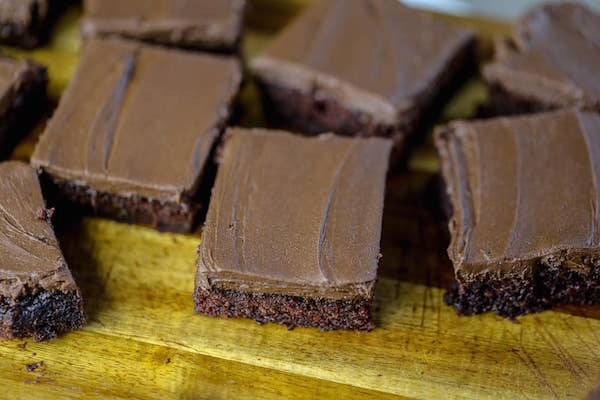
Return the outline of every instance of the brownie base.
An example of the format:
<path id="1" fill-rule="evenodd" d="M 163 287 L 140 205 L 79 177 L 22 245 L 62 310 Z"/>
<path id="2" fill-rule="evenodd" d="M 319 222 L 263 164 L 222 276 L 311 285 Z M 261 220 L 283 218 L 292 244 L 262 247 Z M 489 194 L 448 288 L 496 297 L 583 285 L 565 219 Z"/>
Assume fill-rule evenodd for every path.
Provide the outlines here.
<path id="1" fill-rule="evenodd" d="M 3 115 L 0 115 L 0 160 L 7 158 L 10 154 L 15 146 L 33 127 L 47 108 L 47 98 L 46 93 L 47 81 L 46 68 L 39 66 L 35 66 L 30 69 L 28 79 L 24 80 L 15 94 L 9 108 Z"/>
<path id="2" fill-rule="evenodd" d="M 181 232 L 190 232 L 195 226 L 201 210 L 200 205 L 192 202 L 181 203 L 161 202 L 136 195 L 126 197 L 111 193 L 96 191 L 88 187 L 53 179 L 48 174 L 42 174 L 41 180 L 44 193 L 50 204 L 60 209 L 70 210 L 80 214 L 89 214 L 104 217 L 131 224 L 139 224 L 149 226 L 160 231 Z"/>
<path id="3" fill-rule="evenodd" d="M 52 340 L 62 333 L 79 329 L 85 324 L 85 317 L 81 298 L 78 292 L 69 292 L 40 290 L 34 293 L 29 293 L 14 299 L 7 297 L 0 297 L 0 337 L 11 338 L 17 338 L 32 337 L 35 341 Z"/>
<path id="4" fill-rule="evenodd" d="M 540 101 L 536 99 L 522 96 L 508 91 L 498 83 L 489 84 L 490 100 L 489 104 L 483 107 L 480 111 L 480 116 L 486 118 L 507 115 L 514 115 L 535 113 L 554 110 L 560 108 L 560 105 Z"/>
<path id="5" fill-rule="evenodd" d="M 260 324 L 273 323 L 283 325 L 290 329 L 298 326 L 303 327 L 315 327 L 325 331 L 343 329 L 366 331 L 372 330 L 374 326 L 370 311 L 373 299 L 362 298 L 347 300 L 337 300 L 318 298 L 313 298 L 275 294 L 252 293 L 241 291 L 221 289 L 215 289 L 205 290 L 198 287 L 194 293 L 195 313 L 216 317 L 231 318 L 250 318 Z"/>
<path id="6" fill-rule="evenodd" d="M 600 266 L 591 264 L 579 271 L 560 265 L 549 265 L 541 262 L 521 275 L 513 274 L 491 273 L 480 274 L 473 278 L 468 278 L 458 273 L 452 288 L 444 295 L 444 300 L 447 305 L 453 305 L 459 315 L 465 315 L 478 314 L 491 311 L 501 316 L 512 318 L 521 315 L 542 311 L 559 305 L 570 304 L 582 305 L 591 304 L 600 304 Z"/>

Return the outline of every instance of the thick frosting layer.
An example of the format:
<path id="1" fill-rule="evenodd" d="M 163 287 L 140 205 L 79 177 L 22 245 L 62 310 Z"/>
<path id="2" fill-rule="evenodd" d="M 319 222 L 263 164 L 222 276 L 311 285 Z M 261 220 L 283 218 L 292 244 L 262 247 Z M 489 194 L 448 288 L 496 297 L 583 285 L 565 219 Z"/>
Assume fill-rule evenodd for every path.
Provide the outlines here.
<path id="1" fill-rule="evenodd" d="M 456 122 L 437 130 L 436 142 L 442 161 L 443 173 L 454 210 L 449 226 L 452 240 L 448 252 L 457 270 L 469 273 L 492 271 L 521 271 L 543 257 L 564 256 L 568 259 L 600 256 L 598 189 L 600 185 L 600 115 L 595 114 L 568 110 L 511 118 L 500 118 L 475 122 Z M 578 263 L 572 262 L 572 268 L 577 267 Z"/>
<path id="2" fill-rule="evenodd" d="M 474 39 L 470 31 L 448 25 L 427 14 L 404 7 L 394 0 L 319 0 L 286 29 L 258 56 L 251 63 L 252 70 L 260 79 L 270 83 L 294 88 L 304 92 L 325 91 L 347 107 L 367 114 L 376 122 L 392 124 L 398 121 L 398 116 L 423 103 L 429 102 L 436 93 L 438 83 L 447 66 L 459 50 Z"/>
<path id="3" fill-rule="evenodd" d="M 498 42 L 496 54 L 496 61 L 484 68 L 484 74 L 489 81 L 521 96 L 556 106 L 577 106 L 600 111 L 600 23 L 600 16 L 583 5 L 569 3 L 567 4 L 547 4 L 534 9 L 522 18 L 515 28 L 512 43 Z"/>
<path id="4" fill-rule="evenodd" d="M 10 161 L 0 164 L 0 234 L 0 296 L 16 298 L 28 289 L 44 289 L 49 291 L 60 290 L 64 292 L 77 290 L 73 279 L 67 267 L 51 225 L 48 221 L 39 217 L 45 206 L 35 171 L 30 166 L 20 162 Z"/>
<path id="5" fill-rule="evenodd" d="M 231 129 L 228 135 L 210 204 L 199 251 L 197 285 L 205 289 L 213 287 L 255 292 L 330 298 L 370 297 L 376 277 L 379 255 L 385 179 L 392 142 L 384 139 L 350 139 L 327 134 L 312 139 L 279 131 Z"/>
<path id="6" fill-rule="evenodd" d="M 59 106 L 41 138 L 32 157 L 32 164 L 49 173 L 55 179 L 74 182 L 92 189 L 126 196 L 137 195 L 161 201 L 180 202 L 182 198 L 195 192 L 211 149 L 229 115 L 231 101 L 237 92 L 241 78 L 239 63 L 235 59 L 154 47 L 117 39 L 91 39 L 86 44 L 79 65 L 71 83 L 61 98 Z"/>
<path id="7" fill-rule="evenodd" d="M 82 31 L 84 35 L 111 34 L 119 34 L 133 38 L 138 38 L 176 45 L 192 46 L 201 45 L 220 47 L 232 47 L 238 40 L 241 33 L 245 4 L 245 0 L 85 0 L 85 13 L 82 23 Z"/>

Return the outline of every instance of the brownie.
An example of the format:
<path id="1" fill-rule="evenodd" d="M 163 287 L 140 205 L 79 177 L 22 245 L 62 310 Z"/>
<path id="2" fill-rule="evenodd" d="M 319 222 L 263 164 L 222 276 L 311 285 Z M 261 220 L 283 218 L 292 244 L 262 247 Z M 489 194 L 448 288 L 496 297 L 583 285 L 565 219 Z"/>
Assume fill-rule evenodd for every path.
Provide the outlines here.
<path id="1" fill-rule="evenodd" d="M 391 140 L 378 138 L 347 138 L 326 134 L 316 137 L 298 136 L 282 131 L 232 129 L 228 132 L 205 224 L 197 262 L 196 289 L 194 294 L 195 312 L 218 317 L 242 317 L 254 319 L 258 323 L 277 323 L 292 328 L 296 326 L 317 327 L 323 330 L 342 329 L 371 330 L 374 326 L 370 311 L 378 267 L 385 180 L 391 146 Z"/>
<path id="2" fill-rule="evenodd" d="M 45 37 L 49 22 L 56 13 L 56 9 L 64 5 L 67 0 L 2 0 L 0 3 L 0 44 L 28 48 L 32 48 L 38 46 Z"/>
<path id="3" fill-rule="evenodd" d="M 249 65 L 262 89 L 268 118 L 272 124 L 310 133 L 330 131 L 343 135 L 384 136 L 394 139 L 396 146 L 402 148 L 411 134 L 416 132 L 425 115 L 448 86 L 472 59 L 474 36 L 469 30 L 449 25 L 428 14 L 405 7 L 395 0 L 326 0 L 316 2 L 277 36 Z"/>
<path id="4" fill-rule="evenodd" d="M 37 176 L 33 168 L 21 162 L 9 161 L 0 164 L 0 256 L 0 337 L 12 338 L 21 337 L 32 337 L 37 341 L 52 339 L 64 332 L 81 328 L 85 321 L 80 293 L 63 257 L 50 220 L 53 210 L 46 210 Z"/>
<path id="5" fill-rule="evenodd" d="M 0 160 L 8 157 L 14 146 L 33 125 L 43 112 L 47 98 L 46 93 L 47 79 L 46 68 L 32 62 L 24 60 L 20 61 L 11 58 L 0 56 Z"/>
<path id="6" fill-rule="evenodd" d="M 600 50 L 600 15 L 583 5 L 574 3 L 546 4 L 534 8 L 516 23 L 511 39 L 496 40 L 495 60 L 484 67 L 483 73 L 492 90 L 492 111 L 498 114 L 508 114 L 527 113 L 566 107 L 576 107 L 592 111 L 600 111 Z"/>
<path id="7" fill-rule="evenodd" d="M 84 0 L 85 11 L 81 27 L 83 36 L 97 36 L 116 35 L 165 45 L 204 50 L 212 50 L 224 52 L 236 52 L 242 35 L 245 6 L 245 0 Z"/>
<path id="8" fill-rule="evenodd" d="M 570 109 L 514 117 L 502 117 L 481 121 L 455 122 L 436 130 L 435 139 L 442 163 L 442 171 L 452 209 L 449 225 L 451 240 L 447 253 L 454 266 L 456 283 L 445 299 L 461 314 L 473 314 L 491 311 L 503 316 L 512 317 L 568 303 L 581 304 L 600 303 L 600 232 L 598 228 L 600 175 L 600 114 Z"/>
<path id="9" fill-rule="evenodd" d="M 188 231 L 192 229 L 202 201 L 202 188 L 211 184 L 212 151 L 228 119 L 232 102 L 238 90 L 241 78 L 239 61 L 232 57 L 223 57 L 150 46 L 138 42 L 111 38 L 87 40 L 80 63 L 54 114 L 38 143 L 31 161 L 44 177 L 43 182 L 49 197 L 59 203 L 66 201 L 85 211 L 127 222 L 147 224 L 161 230 Z"/>

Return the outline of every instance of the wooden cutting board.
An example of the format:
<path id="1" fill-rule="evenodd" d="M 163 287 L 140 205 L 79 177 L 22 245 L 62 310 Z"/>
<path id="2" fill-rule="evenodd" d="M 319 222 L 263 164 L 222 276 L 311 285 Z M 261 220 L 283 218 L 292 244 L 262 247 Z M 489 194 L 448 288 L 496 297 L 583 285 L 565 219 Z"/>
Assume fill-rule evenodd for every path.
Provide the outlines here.
<path id="1" fill-rule="evenodd" d="M 384 223 L 381 276 L 376 287 L 375 331 L 369 333 L 329 332 L 298 328 L 292 331 L 273 325 L 260 326 L 251 321 L 215 319 L 194 315 L 192 299 L 195 257 L 200 235 L 161 234 L 149 229 L 92 218 L 73 221 L 60 229 L 59 236 L 66 257 L 83 292 L 89 322 L 82 331 L 67 334 L 50 343 L 36 343 L 30 340 L 0 341 L 0 398 L 211 398 L 434 398 L 509 399 L 584 398 L 597 384 L 600 373 L 600 307 L 570 307 L 520 318 L 517 323 L 491 315 L 458 318 L 451 307 L 444 306 L 442 297 L 451 277 L 451 269 L 444 250 L 442 223 L 434 211 L 437 159 L 429 138 L 415 150 L 407 171 L 392 175 L 389 180 Z M 26 54 L 9 50 L 12 54 L 26 55 L 50 66 L 51 94 L 56 100 L 69 80 L 77 62 L 80 43 L 77 26 L 80 10 L 75 6 L 60 21 L 47 47 Z M 307 0 L 283 1 L 253 0 L 250 13 L 248 34 L 243 48 L 250 58 L 275 31 L 289 20 Z M 440 120 L 471 116 L 488 95 L 480 79 L 473 77 L 444 109 Z M 496 34 L 506 34 L 510 28 L 503 24 L 447 17 L 454 22 L 476 28 L 482 36 L 481 58 L 489 54 L 489 39 Z M 243 91 L 244 125 L 260 124 L 260 110 L 255 89 L 250 85 Z M 15 151 L 12 157 L 27 160 L 35 143 L 37 132 L 33 132 Z M 43 360 L 43 365 L 28 373 L 25 366 Z"/>

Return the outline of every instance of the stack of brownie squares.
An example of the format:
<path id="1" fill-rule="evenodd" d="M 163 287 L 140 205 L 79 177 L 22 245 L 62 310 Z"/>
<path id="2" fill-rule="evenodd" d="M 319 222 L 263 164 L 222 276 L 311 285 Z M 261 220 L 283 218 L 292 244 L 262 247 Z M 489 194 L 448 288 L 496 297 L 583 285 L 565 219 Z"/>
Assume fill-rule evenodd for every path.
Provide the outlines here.
<path id="1" fill-rule="evenodd" d="M 483 68 L 483 75 L 489 84 L 495 118 L 470 122 L 455 122 L 436 130 L 436 143 L 441 159 L 447 194 L 452 210 L 449 222 L 451 242 L 447 252 L 454 266 L 455 284 L 445 299 L 461 314 L 472 314 L 490 311 L 509 318 L 567 303 L 580 304 L 600 303 L 600 239 L 598 227 L 600 204 L 600 85 L 600 16 L 581 4 L 545 4 L 533 9 L 518 21 L 510 39 L 497 41 L 495 59 Z"/>

